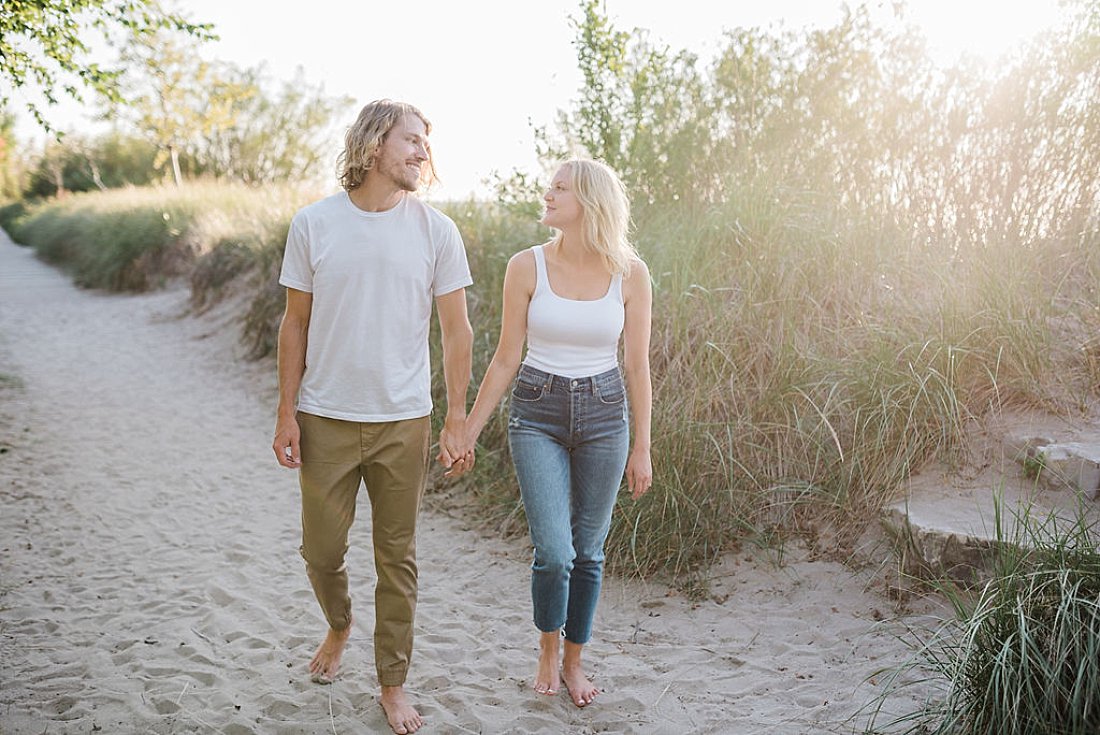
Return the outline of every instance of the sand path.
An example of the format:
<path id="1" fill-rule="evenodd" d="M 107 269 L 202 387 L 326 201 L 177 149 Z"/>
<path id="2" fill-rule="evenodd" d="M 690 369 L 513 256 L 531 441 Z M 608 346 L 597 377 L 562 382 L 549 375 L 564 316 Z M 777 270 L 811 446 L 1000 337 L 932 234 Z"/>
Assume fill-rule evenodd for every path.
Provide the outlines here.
<path id="1" fill-rule="evenodd" d="M 276 465 L 269 449 L 274 383 L 272 362 L 244 363 L 229 316 L 183 317 L 187 293 L 178 289 L 138 296 L 83 291 L 0 234 L 0 727 L 3 733 L 386 733 L 373 679 L 370 590 L 373 580 L 365 493 L 349 559 L 358 614 L 341 679 L 328 688 L 309 683 L 305 666 L 324 628 L 299 558 L 297 478 Z M 445 515 L 428 511 L 420 529 L 421 592 L 414 663 L 407 687 L 428 721 L 424 733 L 810 733 L 851 731 L 845 720 L 877 691 L 865 677 L 906 651 L 875 619 L 890 606 L 841 564 L 802 561 L 777 570 L 763 554 L 738 554 L 718 570 L 712 598 L 695 605 L 657 585 L 610 581 L 601 604 L 589 667 L 605 691 L 593 707 L 577 711 L 564 693 L 552 699 L 530 693 L 537 638 L 529 621 L 527 547 L 520 541 L 498 541 Z"/>

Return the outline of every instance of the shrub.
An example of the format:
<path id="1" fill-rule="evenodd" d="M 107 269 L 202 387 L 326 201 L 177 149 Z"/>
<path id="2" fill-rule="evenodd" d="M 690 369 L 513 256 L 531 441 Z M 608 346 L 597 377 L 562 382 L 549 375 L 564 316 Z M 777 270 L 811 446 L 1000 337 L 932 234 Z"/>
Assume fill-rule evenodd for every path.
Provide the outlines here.
<path id="1" fill-rule="evenodd" d="M 956 616 L 929 631 L 914 630 L 914 657 L 896 670 L 876 708 L 897 691 L 903 676 L 919 668 L 939 686 L 940 696 L 925 707 L 882 724 L 878 708 L 870 719 L 869 731 L 940 734 L 1083 735 L 1100 732 L 1100 554 L 1097 549 L 1100 533 L 1084 508 L 1080 508 L 1072 523 L 1054 516 L 1035 517 L 1025 510 L 1017 514 L 1016 530 L 1009 539 L 999 519 L 996 572 L 972 603 L 966 593 L 947 586 L 941 588 L 954 604 Z"/>

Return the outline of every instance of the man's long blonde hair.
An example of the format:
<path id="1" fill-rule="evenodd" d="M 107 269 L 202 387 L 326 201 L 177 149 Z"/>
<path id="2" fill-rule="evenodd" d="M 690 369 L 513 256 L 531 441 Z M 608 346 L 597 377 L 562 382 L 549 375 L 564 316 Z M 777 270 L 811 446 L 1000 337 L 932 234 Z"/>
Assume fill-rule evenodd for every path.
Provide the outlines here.
<path id="1" fill-rule="evenodd" d="M 345 147 L 338 160 L 338 175 L 341 186 L 348 191 L 358 188 L 374 165 L 377 152 L 390 130 L 407 114 L 415 115 L 423 122 L 427 133 L 431 133 L 431 124 L 422 112 L 410 104 L 381 98 L 363 107 L 357 118 L 345 135 Z M 429 147 L 427 166 L 422 169 L 420 184 L 427 187 L 437 179 L 431 152 Z"/>
<path id="2" fill-rule="evenodd" d="M 610 272 L 614 274 L 625 274 L 629 272 L 632 262 L 638 258 L 638 253 L 629 239 L 630 219 L 630 206 L 625 187 L 618 175 L 607 165 L 600 161 L 579 158 L 566 161 L 561 165 L 567 172 L 570 185 L 582 207 L 582 231 L 585 246 L 599 254 Z M 550 242 L 559 243 L 563 235 L 559 232 Z"/>

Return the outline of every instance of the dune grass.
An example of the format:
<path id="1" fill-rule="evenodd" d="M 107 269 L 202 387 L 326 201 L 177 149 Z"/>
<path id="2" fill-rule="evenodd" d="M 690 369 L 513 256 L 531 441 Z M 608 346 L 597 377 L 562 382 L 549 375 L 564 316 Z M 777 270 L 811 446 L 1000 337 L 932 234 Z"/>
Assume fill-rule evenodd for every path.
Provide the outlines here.
<path id="1" fill-rule="evenodd" d="M 752 533 L 804 532 L 826 547 L 846 547 L 873 521 L 907 475 L 932 459 L 951 460 L 964 445 L 967 427 L 992 409 L 1019 405 L 1073 413 L 1096 392 L 1098 370 L 1090 337 L 1100 333 L 1099 296 L 1085 285 L 1100 272 L 1100 246 L 1086 239 L 976 249 L 949 259 L 894 232 L 865 234 L 858 219 L 840 223 L 830 209 L 815 213 L 806 197 L 761 206 L 750 191 L 719 207 L 690 216 L 672 209 L 639 209 L 636 240 L 653 273 L 654 490 L 637 503 L 622 495 L 608 542 L 609 565 L 620 573 L 688 578 Z M 188 278 L 197 312 L 232 293 L 242 298 L 242 338 L 255 358 L 272 354 L 284 297 L 277 278 L 289 217 L 315 193 L 204 185 L 85 194 L 31 208 L 14 227 L 16 238 L 34 245 L 45 259 L 63 264 L 81 285 L 136 291 Z M 492 356 L 499 328 L 502 278 L 508 257 L 550 235 L 530 217 L 488 202 L 455 202 L 443 206 L 463 232 L 475 281 L 467 297 L 475 330 L 474 387 Z M 505 404 L 483 433 L 477 469 L 450 498 L 506 534 L 526 530 L 506 443 Z M 436 406 L 445 406 L 437 337 L 434 333 Z"/>
<path id="2" fill-rule="evenodd" d="M 290 187 L 253 188 L 213 183 L 195 183 L 179 188 L 144 187 L 78 194 L 32 206 L 10 222 L 10 234 L 18 241 L 33 244 L 40 258 L 65 268 L 81 286 L 119 291 L 142 291 L 161 286 L 174 277 L 190 277 L 198 260 L 221 247 L 236 246 L 259 250 L 278 244 L 293 211 L 308 200 L 308 196 Z M 209 296 L 200 275 L 197 297 L 201 300 Z"/>
<path id="3" fill-rule="evenodd" d="M 994 733 L 1009 735 L 1086 735 L 1100 731 L 1100 534 L 1100 528 L 1081 507 L 1072 522 L 1034 514 L 1026 508 L 1015 512 L 1015 531 L 1008 538 L 1001 514 L 996 525 L 998 540 L 992 578 L 976 595 L 943 583 L 939 589 L 953 605 L 954 616 L 935 625 L 912 628 L 909 640 L 913 651 L 911 659 L 885 674 L 884 694 L 871 704 L 867 731 L 932 735 Z M 905 682 L 932 686 L 935 693 L 920 709 L 894 717 L 883 716 L 883 705 L 903 687 Z"/>

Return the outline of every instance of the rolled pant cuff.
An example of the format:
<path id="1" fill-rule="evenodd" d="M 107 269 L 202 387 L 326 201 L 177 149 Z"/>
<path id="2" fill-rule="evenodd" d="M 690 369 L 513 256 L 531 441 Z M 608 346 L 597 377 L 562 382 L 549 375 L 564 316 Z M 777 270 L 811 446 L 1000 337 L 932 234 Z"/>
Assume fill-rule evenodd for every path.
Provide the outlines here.
<path id="1" fill-rule="evenodd" d="M 407 677 L 407 670 L 402 670 L 398 671 L 392 670 L 387 671 L 378 671 L 378 678 L 381 686 L 403 686 Z"/>
<path id="2" fill-rule="evenodd" d="M 336 621 L 329 619 L 326 620 L 333 631 L 342 632 L 348 629 L 352 623 L 352 619 L 350 614 L 341 619 Z"/>

